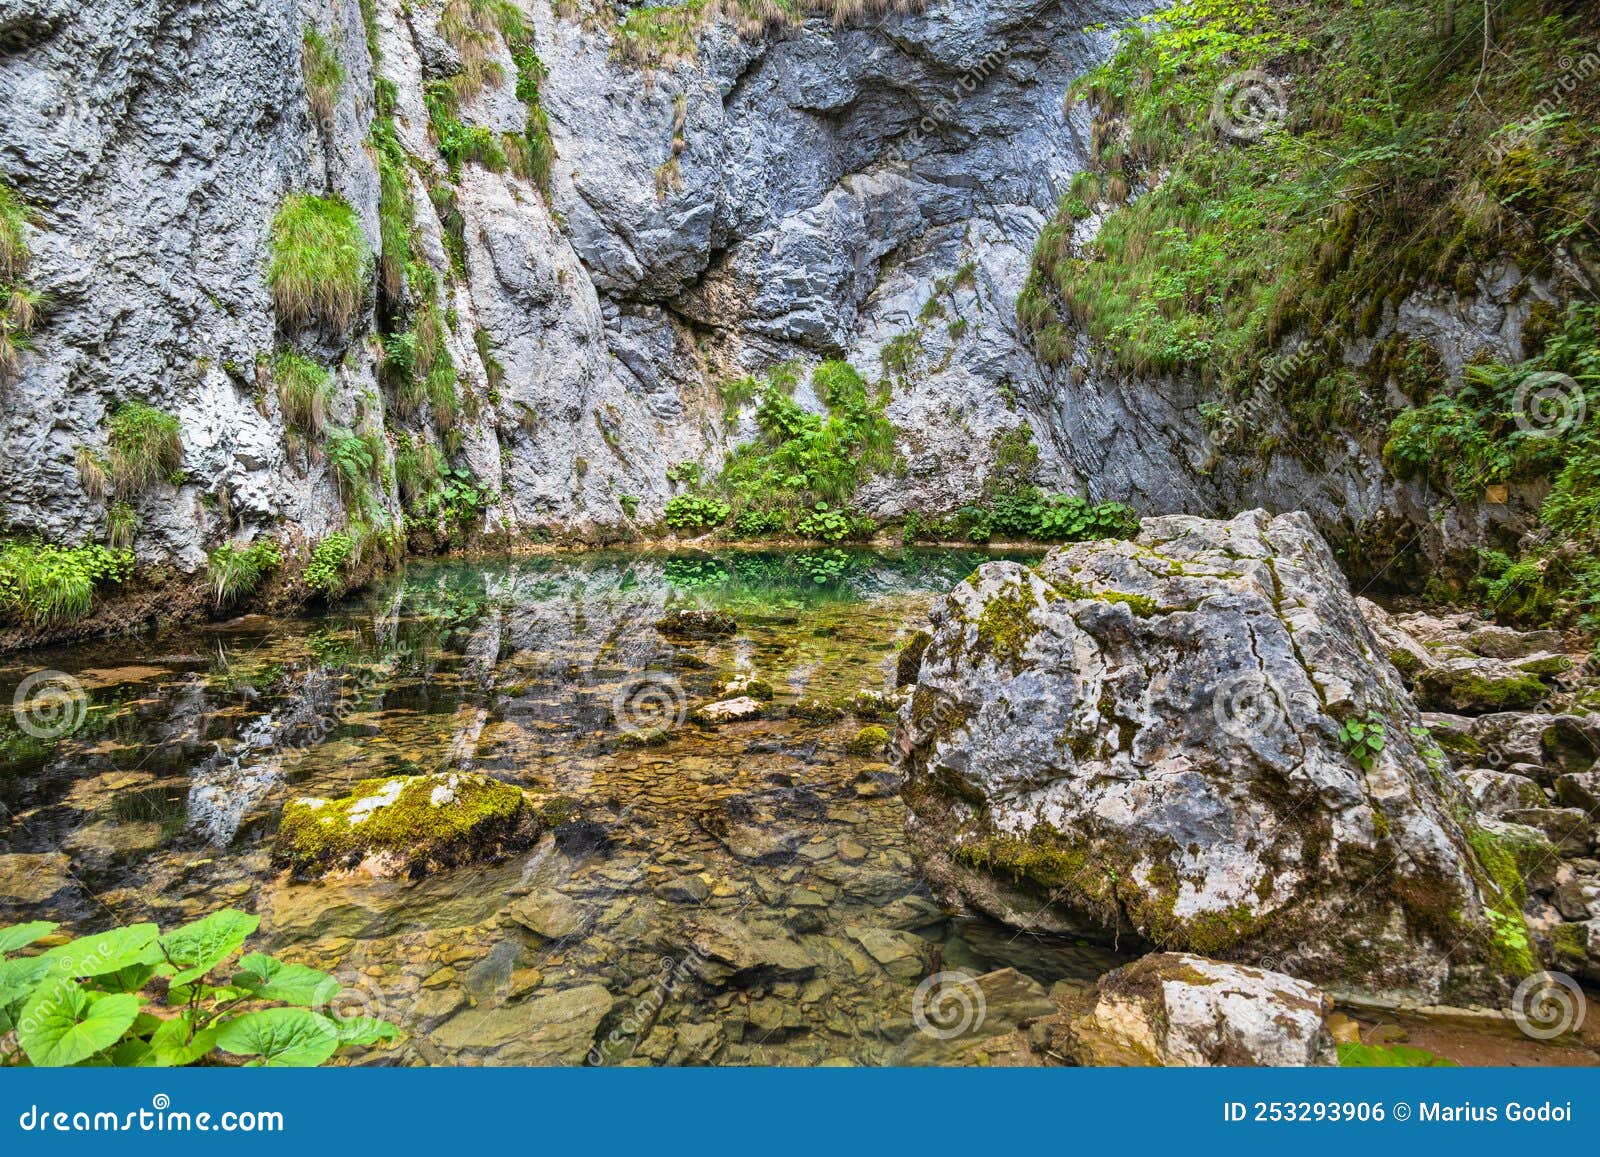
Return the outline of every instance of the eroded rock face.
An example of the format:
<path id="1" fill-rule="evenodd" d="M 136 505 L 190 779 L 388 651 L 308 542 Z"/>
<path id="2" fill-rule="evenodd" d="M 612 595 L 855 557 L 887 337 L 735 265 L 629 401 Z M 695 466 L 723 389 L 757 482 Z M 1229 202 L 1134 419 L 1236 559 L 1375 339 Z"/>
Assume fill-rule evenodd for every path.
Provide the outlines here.
<path id="1" fill-rule="evenodd" d="M 1306 517 L 1254 511 L 1225 522 L 1178 516 L 1147 520 L 1137 540 L 1060 547 L 1035 570 L 1009 562 L 985 565 L 936 611 L 916 690 L 899 723 L 912 837 L 936 886 L 1018 927 L 1078 931 L 1243 962 L 1268 961 L 1337 992 L 1379 999 L 1461 1000 L 1498 994 L 1497 967 L 1528 967 L 1521 914 L 1491 887 L 1456 817 L 1471 807 L 1395 672 L 1368 631 L 1328 548 Z M 1358 749 L 1345 724 L 1382 727 L 1382 750 Z"/>
<path id="2" fill-rule="evenodd" d="M 1224 963 L 1184 953 L 1152 954 L 1103 977 L 1089 1011 L 1070 1025 L 1070 1046 L 1080 1064 L 1124 1066 L 1330 1066 L 1338 1063 L 1334 1039 L 1325 1023 L 1333 1002 L 1320 988 L 1281 973 Z"/>

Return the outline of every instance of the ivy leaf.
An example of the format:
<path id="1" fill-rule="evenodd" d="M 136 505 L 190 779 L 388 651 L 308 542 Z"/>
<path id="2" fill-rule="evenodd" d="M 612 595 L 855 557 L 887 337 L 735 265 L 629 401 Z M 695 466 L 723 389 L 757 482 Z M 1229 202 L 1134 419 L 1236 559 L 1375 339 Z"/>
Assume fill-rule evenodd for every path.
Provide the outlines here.
<path id="1" fill-rule="evenodd" d="M 140 1010 L 140 999 L 130 994 L 108 994 L 96 999 L 76 983 L 64 977 L 57 977 L 36 990 L 24 1007 L 18 1026 L 18 1041 L 29 1059 L 35 1066 L 65 1066 L 77 1064 L 114 1045 L 133 1023 Z"/>
<path id="2" fill-rule="evenodd" d="M 116 972 L 135 964 L 155 964 L 161 960 L 161 952 L 157 942 L 159 931 L 154 923 L 145 923 L 116 928 L 106 932 L 79 938 L 45 952 L 41 958 L 52 960 L 52 971 L 58 975 L 73 977 L 94 977 Z"/>
<path id="3" fill-rule="evenodd" d="M 282 1001 L 289 1004 L 312 1007 L 328 1004 L 338 993 L 341 986 L 337 979 L 321 971 L 299 964 L 287 964 L 265 954 L 253 953 L 241 959 L 240 966 L 243 971 L 234 977 L 233 985 L 259 998 Z"/>
<path id="4" fill-rule="evenodd" d="M 331 1057 L 341 1043 L 333 1022 L 320 1015 L 301 1008 L 272 1008 L 246 1014 L 223 1024 L 217 1038 L 217 1047 L 233 1055 L 260 1058 L 250 1063 L 274 1067 L 316 1067 Z"/>
<path id="5" fill-rule="evenodd" d="M 183 985 L 201 977 L 234 953 L 259 926 L 260 918 L 234 909 L 223 909 L 161 937 L 161 946 L 169 960 L 183 970 L 171 979 L 174 985 Z"/>
<path id="6" fill-rule="evenodd" d="M 54 931 L 60 926 L 55 922 L 37 921 L 4 928 L 0 928 L 0 954 L 5 954 L 33 943 Z"/>

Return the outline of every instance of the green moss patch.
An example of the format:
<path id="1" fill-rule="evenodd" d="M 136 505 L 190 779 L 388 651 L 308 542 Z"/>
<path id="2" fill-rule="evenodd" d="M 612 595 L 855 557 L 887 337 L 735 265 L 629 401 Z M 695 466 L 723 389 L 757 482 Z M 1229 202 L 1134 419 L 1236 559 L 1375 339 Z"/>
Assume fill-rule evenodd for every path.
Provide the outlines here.
<path id="1" fill-rule="evenodd" d="M 538 819 L 521 790 L 479 773 L 445 773 L 366 780 L 357 784 L 350 795 L 336 799 L 300 798 L 286 804 L 274 848 L 274 860 L 304 879 L 355 866 L 370 857 L 379 874 L 417 877 L 464 863 L 497 858 L 528 845 L 540 829 Z"/>

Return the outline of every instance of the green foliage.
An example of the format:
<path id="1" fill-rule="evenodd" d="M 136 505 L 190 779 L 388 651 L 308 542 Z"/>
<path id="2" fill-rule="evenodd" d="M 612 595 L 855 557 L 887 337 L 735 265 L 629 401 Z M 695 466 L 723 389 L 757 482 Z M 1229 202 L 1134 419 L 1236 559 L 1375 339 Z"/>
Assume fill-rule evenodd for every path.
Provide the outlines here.
<path id="1" fill-rule="evenodd" d="M 434 140 L 448 168 L 452 181 L 459 181 L 463 165 L 473 162 L 495 172 L 503 172 L 509 165 L 502 137 L 493 129 L 464 123 L 456 116 L 453 92 L 449 81 L 433 81 L 425 87 L 424 99 Z"/>
<path id="2" fill-rule="evenodd" d="M 779 534 L 784 528 L 784 518 L 778 511 L 752 509 L 741 512 L 734 521 L 735 533 L 744 538 L 764 538 Z"/>
<path id="3" fill-rule="evenodd" d="M 1366 771 L 1370 771 L 1386 745 L 1387 723 L 1385 716 L 1379 711 L 1369 711 L 1363 716 L 1346 720 L 1340 725 L 1339 738 L 1342 748 Z"/>
<path id="4" fill-rule="evenodd" d="M 181 464 L 183 452 L 180 425 L 177 418 L 142 403 L 130 402 L 122 405 L 112 414 L 108 427 L 108 466 L 113 488 L 120 494 L 133 493 L 175 473 Z"/>
<path id="5" fill-rule="evenodd" d="M 411 506 L 412 517 L 448 532 L 468 526 L 479 520 L 495 497 L 465 466 L 437 472 L 425 491 Z"/>
<path id="6" fill-rule="evenodd" d="M 309 102 L 314 118 L 324 126 L 331 120 L 332 111 L 344 79 L 344 70 L 330 41 L 314 26 L 308 25 L 303 29 L 301 63 Z"/>
<path id="7" fill-rule="evenodd" d="M 130 552 L 95 545 L 67 548 L 28 542 L 0 542 L 0 615 L 37 626 L 47 626 L 79 620 L 91 611 L 98 588 L 122 583 L 132 576 L 134 561 Z"/>
<path id="8" fill-rule="evenodd" d="M 219 1052 L 242 1058 L 246 1066 L 317 1066 L 328 1060 L 342 1047 L 376 1044 L 399 1036 L 393 1024 L 371 1018 L 342 1018 L 315 1011 L 332 1003 L 341 991 L 337 979 L 301 965 L 288 965 L 258 952 L 234 959 L 260 923 L 258 917 L 228 908 L 162 935 L 155 924 L 136 924 L 73 939 L 34 955 L 15 954 L 56 931 L 55 923 L 37 922 L 0 930 L 0 1035 L 15 1031 L 15 1049 L 0 1055 L 0 1063 L 57 1066 L 172 1067 L 203 1063 Z"/>
<path id="9" fill-rule="evenodd" d="M 324 445 L 342 492 L 351 500 L 364 507 L 369 503 L 371 492 L 370 483 L 382 460 L 381 435 L 365 436 L 341 427 L 330 427 L 327 432 Z"/>
<path id="10" fill-rule="evenodd" d="M 835 549 L 816 553 L 806 553 L 795 556 L 793 565 L 816 586 L 822 586 L 836 584 L 846 577 L 852 568 L 852 558 L 843 551 Z"/>
<path id="11" fill-rule="evenodd" d="M 277 544 L 270 539 L 263 538 L 242 549 L 226 543 L 209 554 L 208 568 L 215 604 L 219 609 L 231 604 L 253 592 L 268 573 L 281 565 L 282 557 Z"/>
<path id="12" fill-rule="evenodd" d="M 338 332 L 346 331 L 363 303 L 369 254 L 354 210 L 338 196 L 288 195 L 274 218 L 268 276 L 281 324 L 288 326 L 323 324 Z"/>
<path id="13" fill-rule="evenodd" d="M 26 236 L 26 227 L 32 216 L 31 210 L 12 186 L 0 178 L 0 383 L 19 372 L 21 353 L 32 348 L 30 336 L 43 300 L 41 295 L 26 284 L 24 279 L 31 257 Z"/>
<path id="14" fill-rule="evenodd" d="M 845 512 L 832 509 L 825 503 L 818 502 L 814 508 L 799 519 L 795 527 L 797 533 L 802 537 L 833 543 L 839 542 L 849 536 L 855 528 L 853 519 Z"/>
<path id="15" fill-rule="evenodd" d="M 272 369 L 281 410 L 286 424 L 308 434 L 320 434 L 325 426 L 334 391 L 333 375 L 329 370 L 312 360 L 285 348 L 273 358 Z"/>
<path id="16" fill-rule="evenodd" d="M 407 168 L 407 158 L 392 119 L 393 95 L 380 87 L 387 82 L 379 80 L 380 113 L 372 122 L 370 136 L 376 158 L 379 177 L 380 285 L 387 301 L 394 307 L 403 301 L 407 282 L 407 273 L 413 259 L 414 208 Z"/>
<path id="17" fill-rule="evenodd" d="M 1182 0 L 1120 36 L 1112 58 L 1080 80 L 1073 95 L 1094 105 L 1093 172 L 1074 186 L 1039 243 L 1018 318 L 1047 360 L 1070 358 L 1076 334 L 1087 333 L 1123 367 L 1138 372 L 1192 369 L 1234 398 L 1249 395 L 1287 333 L 1309 332 L 1306 357 L 1282 390 L 1298 431 L 1318 445 L 1331 422 L 1365 420 L 1385 405 L 1380 380 L 1348 385 L 1342 352 L 1351 341 L 1372 336 L 1385 301 L 1396 303 L 1411 289 L 1441 285 L 1472 290 L 1479 274 L 1510 255 L 1526 274 L 1556 274 L 1558 249 L 1593 252 L 1600 232 L 1592 207 L 1600 196 L 1600 98 L 1590 85 L 1552 97 L 1551 78 L 1594 47 L 1596 29 L 1592 8 L 1521 5 L 1451 5 L 1457 15 L 1443 28 L 1434 0 L 1372 0 L 1347 6 L 1300 0 Z M 1227 81 L 1255 69 L 1261 105 L 1281 104 L 1282 117 L 1251 120 L 1250 95 Z M 1109 211 L 1091 240 L 1074 239 L 1072 223 L 1092 201 Z M 1540 115 L 1558 99 L 1562 111 Z"/>
<path id="18" fill-rule="evenodd" d="M 619 506 L 625 516 L 631 521 L 636 517 L 640 501 L 638 495 L 624 494 L 618 497 Z"/>
<path id="19" fill-rule="evenodd" d="M 131 504 L 125 501 L 114 501 L 106 509 L 106 544 L 113 551 L 127 550 L 131 547 L 141 526 L 141 518 Z"/>
<path id="20" fill-rule="evenodd" d="M 1438 1056 L 1427 1050 L 1407 1045 L 1370 1045 L 1357 1042 L 1340 1042 L 1336 1045 L 1340 1067 L 1458 1067 L 1456 1062 Z"/>
<path id="21" fill-rule="evenodd" d="M 513 51 L 513 61 L 517 71 L 516 96 L 525 104 L 527 112 L 522 145 L 516 157 L 516 171 L 548 196 L 550 176 L 556 156 L 547 116 L 541 102 L 540 87 L 547 72 L 530 45 Z"/>
<path id="22" fill-rule="evenodd" d="M 315 545 L 303 576 L 306 584 L 314 590 L 332 599 L 344 591 L 346 582 L 346 567 L 351 561 L 355 552 L 355 545 L 350 535 L 343 532 L 334 532 L 325 537 Z"/>
<path id="23" fill-rule="evenodd" d="M 697 533 L 708 531 L 724 523 L 731 512 L 730 505 L 713 498 L 688 495 L 681 495 L 670 500 L 665 507 L 665 517 L 667 524 L 675 530 Z"/>

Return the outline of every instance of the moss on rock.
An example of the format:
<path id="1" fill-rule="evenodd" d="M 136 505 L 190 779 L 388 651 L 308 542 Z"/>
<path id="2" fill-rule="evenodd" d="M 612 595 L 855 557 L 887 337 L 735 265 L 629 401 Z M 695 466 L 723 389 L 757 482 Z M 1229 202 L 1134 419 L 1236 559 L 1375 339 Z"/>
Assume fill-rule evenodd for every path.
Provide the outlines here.
<path id="1" fill-rule="evenodd" d="M 288 866 L 297 877 L 310 878 L 365 863 L 376 874 L 418 877 L 464 863 L 497 858 L 528 845 L 539 832 L 539 819 L 520 789 L 474 772 L 372 779 L 359 782 L 350 795 L 334 799 L 300 797 L 285 806 L 273 852 L 275 863 Z"/>
<path id="2" fill-rule="evenodd" d="M 861 728 L 858 732 L 847 744 L 847 749 L 851 754 L 867 757 L 879 755 L 887 748 L 890 736 L 886 728 L 876 725 L 870 725 Z"/>

